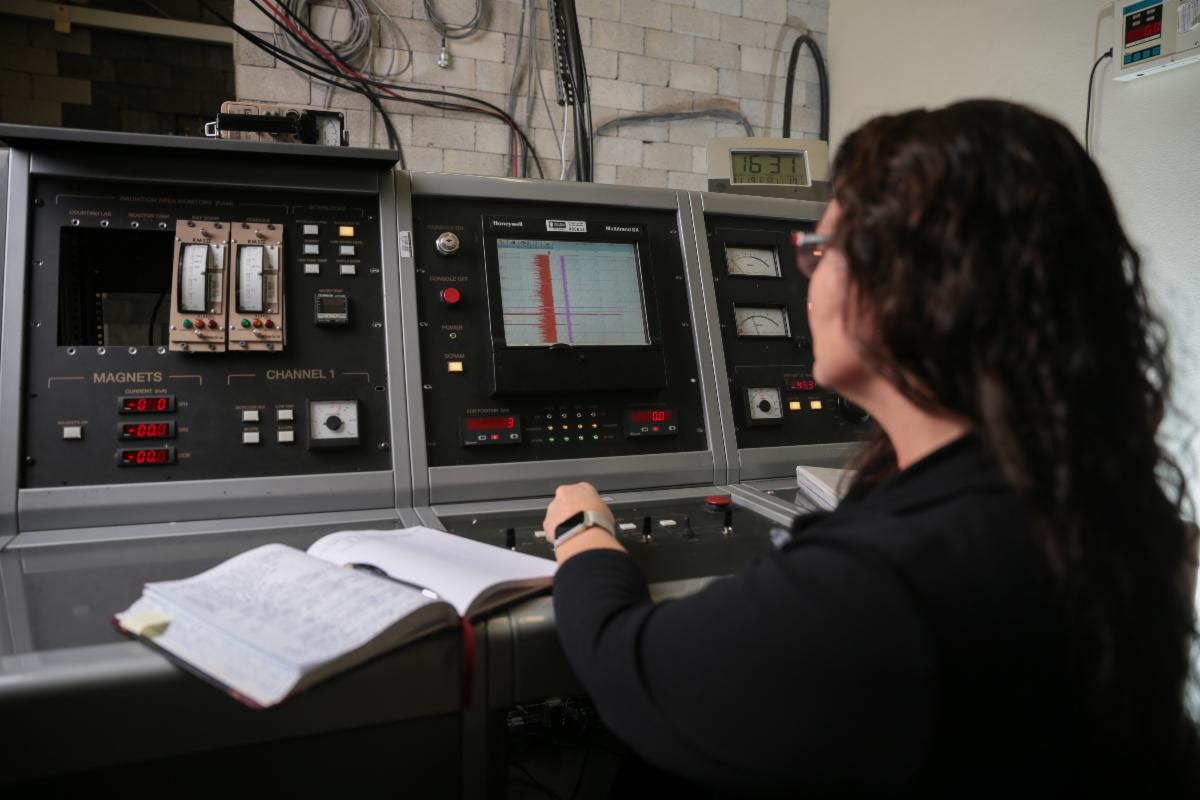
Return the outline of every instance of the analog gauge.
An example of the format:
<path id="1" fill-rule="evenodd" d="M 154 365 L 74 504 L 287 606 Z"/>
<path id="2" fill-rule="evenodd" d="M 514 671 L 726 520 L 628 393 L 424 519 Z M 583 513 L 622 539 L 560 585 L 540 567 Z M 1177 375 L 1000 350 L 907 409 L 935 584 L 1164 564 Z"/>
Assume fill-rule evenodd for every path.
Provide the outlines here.
<path id="1" fill-rule="evenodd" d="M 331 401 L 309 401 L 309 447 L 334 447 L 358 444 L 359 440 L 359 425 L 358 402 L 354 400 L 335 400 Z"/>
<path id="2" fill-rule="evenodd" d="M 733 247 L 726 247 L 726 254 L 728 275 L 759 277 L 780 277 L 781 274 L 777 251 L 773 248 Z"/>
<path id="3" fill-rule="evenodd" d="M 315 122 L 316 134 L 316 145 L 339 147 L 342 143 L 342 122 L 338 117 L 331 115 L 322 115 L 317 117 Z"/>
<path id="4" fill-rule="evenodd" d="M 183 246 L 180 259 L 179 310 L 183 312 L 207 312 L 208 272 L 210 249 L 208 244 L 188 244 Z"/>
<path id="5" fill-rule="evenodd" d="M 747 395 L 748 407 L 751 421 L 778 420 L 782 419 L 782 409 L 780 399 L 780 391 L 776 388 L 747 388 Z"/>
<path id="6" fill-rule="evenodd" d="M 264 311 L 263 298 L 263 275 L 264 247 L 257 245 L 245 245 L 238 250 L 237 309 L 242 312 L 260 312 Z"/>
<path id="7" fill-rule="evenodd" d="M 737 337 L 770 337 L 785 338 L 790 336 L 790 327 L 786 308 L 781 306 L 752 307 L 748 306 L 734 306 L 736 330 Z"/>

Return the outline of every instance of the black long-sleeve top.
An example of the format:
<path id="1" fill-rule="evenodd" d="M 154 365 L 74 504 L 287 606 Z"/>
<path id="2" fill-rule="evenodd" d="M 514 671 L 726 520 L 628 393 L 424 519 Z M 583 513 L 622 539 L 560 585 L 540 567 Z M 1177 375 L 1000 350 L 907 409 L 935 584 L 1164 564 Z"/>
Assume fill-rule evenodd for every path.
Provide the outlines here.
<path id="1" fill-rule="evenodd" d="M 1068 796 L 1079 789 L 1083 734 L 1072 721 L 1055 582 L 1032 536 L 1026 510 L 975 436 L 964 436 L 867 492 L 848 499 L 833 512 L 798 519 L 791 544 L 742 572 L 685 598 L 653 606 L 640 570 L 627 554 L 606 549 L 581 553 L 560 567 L 554 582 L 555 620 L 565 652 L 609 727 L 652 763 L 698 783 L 739 794 L 937 796 L 1031 796 L 1063 788 Z"/>

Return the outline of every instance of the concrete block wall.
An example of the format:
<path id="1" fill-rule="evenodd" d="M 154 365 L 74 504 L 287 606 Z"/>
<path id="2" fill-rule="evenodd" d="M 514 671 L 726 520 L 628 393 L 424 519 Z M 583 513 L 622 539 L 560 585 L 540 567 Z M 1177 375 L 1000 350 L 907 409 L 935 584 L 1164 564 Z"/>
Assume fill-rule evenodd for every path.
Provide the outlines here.
<path id="1" fill-rule="evenodd" d="M 75 26 L 70 33 L 56 33 L 50 21 L 0 15 L 0 122 L 162 134 L 202 135 L 204 121 L 214 119 L 222 101 L 233 95 L 233 54 L 229 46 Z"/>
<path id="2" fill-rule="evenodd" d="M 780 136 L 788 52 L 799 28 L 807 29 L 825 51 L 829 0 L 576 0 L 589 76 L 594 125 L 634 113 L 721 108 L 741 110 L 759 135 Z M 450 68 L 436 66 L 442 41 L 425 17 L 422 0 L 378 0 L 406 36 L 412 48 L 411 65 L 391 81 L 405 86 L 436 87 L 469 94 L 505 108 L 516 55 L 522 5 L 511 0 L 485 0 L 486 15 L 481 29 L 469 38 L 449 41 Z M 626 124 L 595 140 L 595 176 L 599 182 L 706 189 L 706 142 L 711 136 L 745 136 L 741 125 L 691 120 L 685 122 Z M 386 102 L 411 170 L 493 175 L 508 174 L 509 133 L 505 124 L 476 115 Z M 344 110 L 353 145 L 385 146 L 386 134 L 363 96 L 336 90 L 331 92 L 241 39 L 235 43 L 236 93 L 239 100 L 312 104 Z M 545 0 L 533 0 L 538 10 L 538 59 L 551 113 L 536 98 L 527 131 L 548 177 L 558 178 L 562 109 L 554 101 L 554 79 Z M 806 48 L 798 64 L 793 113 L 793 136 L 816 136 L 819 125 L 816 67 Z M 336 41 L 344 37 L 350 19 L 344 7 L 314 5 L 310 21 L 316 33 Z M 408 57 L 390 32 L 374 24 L 375 65 L 379 72 L 390 63 L 403 65 Z M 274 31 L 273 23 L 247 0 L 234 0 L 237 24 L 262 34 Z M 469 19 L 475 0 L 435 0 L 435 11 L 450 24 Z M 524 87 L 518 91 L 518 110 L 525 109 Z"/>

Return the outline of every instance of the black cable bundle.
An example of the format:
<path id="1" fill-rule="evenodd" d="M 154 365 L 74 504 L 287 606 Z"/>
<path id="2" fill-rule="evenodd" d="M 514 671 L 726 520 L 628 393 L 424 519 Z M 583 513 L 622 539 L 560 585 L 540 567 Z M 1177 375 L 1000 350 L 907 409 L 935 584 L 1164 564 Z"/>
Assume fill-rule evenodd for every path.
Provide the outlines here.
<path id="1" fill-rule="evenodd" d="M 573 99 L 574 119 L 576 180 L 592 182 L 594 161 L 593 150 L 593 131 L 590 98 L 588 90 L 586 65 L 579 33 L 578 20 L 574 0 L 557 0 L 555 12 L 556 20 L 561 24 L 567 71 L 566 77 Z"/>
<path id="2" fill-rule="evenodd" d="M 787 71 L 783 116 L 782 136 L 788 139 L 791 135 L 791 120 L 795 75 L 801 46 L 807 45 L 812 52 L 817 69 L 820 92 L 820 132 L 819 139 L 829 142 L 829 82 L 826 68 L 821 51 L 814 39 L 805 32 L 795 40 L 791 49 Z"/>

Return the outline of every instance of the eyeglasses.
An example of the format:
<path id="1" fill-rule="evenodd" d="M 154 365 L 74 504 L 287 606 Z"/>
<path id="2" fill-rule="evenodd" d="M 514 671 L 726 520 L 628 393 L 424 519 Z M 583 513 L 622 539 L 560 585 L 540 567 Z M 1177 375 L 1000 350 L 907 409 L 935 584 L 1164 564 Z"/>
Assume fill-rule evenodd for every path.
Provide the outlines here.
<path id="1" fill-rule="evenodd" d="M 831 236 L 805 231 L 792 231 L 791 235 L 797 269 L 806 279 L 811 279 L 831 240 Z"/>

